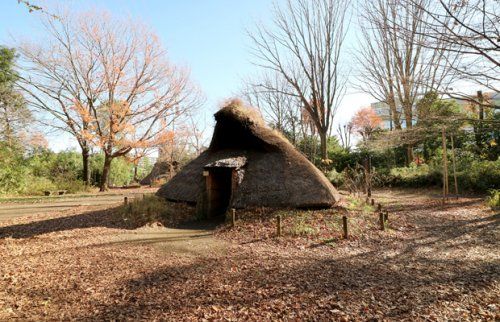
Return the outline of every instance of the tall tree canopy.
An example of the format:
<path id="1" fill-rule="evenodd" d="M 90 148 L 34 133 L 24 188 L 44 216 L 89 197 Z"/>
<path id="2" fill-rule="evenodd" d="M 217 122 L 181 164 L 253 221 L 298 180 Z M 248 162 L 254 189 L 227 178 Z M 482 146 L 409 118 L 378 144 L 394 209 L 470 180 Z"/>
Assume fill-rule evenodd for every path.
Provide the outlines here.
<path id="1" fill-rule="evenodd" d="M 49 125 L 67 132 L 74 136 L 80 145 L 84 162 L 84 178 L 89 181 L 88 158 L 91 147 L 96 146 L 104 151 L 105 159 L 100 189 L 105 190 L 112 159 L 126 154 L 135 148 L 158 144 L 163 128 L 198 102 L 197 92 L 190 82 L 188 72 L 170 62 L 166 52 L 155 33 L 146 26 L 128 19 L 117 19 L 106 13 L 84 12 L 77 14 L 58 14 L 58 19 L 45 18 L 44 22 L 47 38 L 20 47 L 26 68 L 21 82 L 31 105 L 45 117 L 44 121 Z"/>
<path id="2" fill-rule="evenodd" d="M 258 27 L 256 32 L 250 35 L 254 45 L 254 53 L 256 57 L 256 64 L 268 70 L 277 72 L 283 80 L 287 82 L 289 89 L 284 89 L 282 85 L 270 83 L 265 86 L 267 90 L 279 92 L 295 97 L 300 101 L 316 128 L 321 140 L 321 159 L 327 159 L 327 138 L 331 130 L 333 118 L 344 94 L 346 78 L 341 69 L 341 59 L 348 22 L 347 12 L 349 0 L 287 0 L 283 6 L 276 6 L 274 13 L 274 23 L 273 28 Z"/>
<path id="3" fill-rule="evenodd" d="M 4 47 L 0 47 L 0 140 L 7 142 L 8 146 L 14 144 L 20 137 L 21 132 L 25 129 L 26 124 L 31 121 L 31 114 L 27 108 L 23 97 L 15 88 L 15 83 L 18 78 L 18 74 L 15 70 L 15 61 L 16 57 L 14 49 Z"/>

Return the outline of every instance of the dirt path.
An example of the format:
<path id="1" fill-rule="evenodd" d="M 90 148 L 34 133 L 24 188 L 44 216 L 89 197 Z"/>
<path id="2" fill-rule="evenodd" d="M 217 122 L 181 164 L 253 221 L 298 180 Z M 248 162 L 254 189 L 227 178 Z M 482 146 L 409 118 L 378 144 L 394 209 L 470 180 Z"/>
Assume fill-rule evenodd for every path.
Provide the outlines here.
<path id="1" fill-rule="evenodd" d="M 64 211 L 79 207 L 98 206 L 112 205 L 123 202 L 124 197 L 126 196 L 132 199 L 141 196 L 145 193 L 153 193 L 157 190 L 145 188 L 144 189 L 122 190 L 116 190 L 101 194 L 83 195 L 67 195 L 59 197 L 42 197 L 20 198 L 20 200 L 15 202 L 0 202 L 0 220 L 5 220 L 29 215 L 54 212 L 55 211 Z"/>
<path id="2" fill-rule="evenodd" d="M 127 231 L 121 223 L 101 212 L 48 215 L 0 221 L 0 251 L 2 258 L 0 269 L 0 320 L 18 319 L 83 320 L 273 320 L 477 320 L 494 321 L 500 318 L 500 292 L 499 215 L 488 210 L 479 198 L 462 198 L 442 208 L 434 198 L 405 191 L 385 191 L 375 196 L 390 208 L 390 230 L 383 232 L 375 230 L 366 231 L 361 237 L 317 247 L 306 238 L 298 241 L 290 238 L 254 238 L 255 231 L 248 231 L 250 242 L 241 240 L 231 231 L 214 238 L 209 227 L 197 227 L 175 230 L 154 226 Z"/>

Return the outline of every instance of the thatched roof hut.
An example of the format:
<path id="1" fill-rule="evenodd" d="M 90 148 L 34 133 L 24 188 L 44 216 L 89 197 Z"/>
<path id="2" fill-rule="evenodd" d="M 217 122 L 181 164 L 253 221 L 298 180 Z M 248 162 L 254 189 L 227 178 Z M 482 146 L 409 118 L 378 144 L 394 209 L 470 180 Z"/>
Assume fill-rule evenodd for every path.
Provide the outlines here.
<path id="1" fill-rule="evenodd" d="M 257 113 L 233 101 L 215 114 L 216 124 L 209 148 L 186 166 L 156 193 L 170 201 L 179 201 L 197 204 L 198 208 L 210 215 L 224 213 L 228 207 L 241 208 L 254 207 L 291 208 L 330 207 L 339 200 L 339 194 L 323 174 L 311 163 L 287 140 L 277 132 L 267 127 Z"/>
<path id="2" fill-rule="evenodd" d="M 154 181 L 162 179 L 168 179 L 172 177 L 177 172 L 178 168 L 178 162 L 174 161 L 171 162 L 163 160 L 158 160 L 154 165 L 150 173 L 140 181 L 140 185 L 151 185 Z"/>

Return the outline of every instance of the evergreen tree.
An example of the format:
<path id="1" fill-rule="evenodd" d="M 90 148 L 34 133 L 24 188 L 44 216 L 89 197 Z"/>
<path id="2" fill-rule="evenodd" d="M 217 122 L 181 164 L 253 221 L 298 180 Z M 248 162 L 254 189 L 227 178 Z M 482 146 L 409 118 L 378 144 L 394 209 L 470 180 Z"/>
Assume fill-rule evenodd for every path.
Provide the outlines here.
<path id="1" fill-rule="evenodd" d="M 31 114 L 27 107 L 22 95 L 15 90 L 15 83 L 18 78 L 18 75 L 15 70 L 15 58 L 16 60 L 15 50 L 4 47 L 0 47 L 0 140 L 5 141 L 10 147 L 19 141 L 21 131 L 31 120 Z"/>

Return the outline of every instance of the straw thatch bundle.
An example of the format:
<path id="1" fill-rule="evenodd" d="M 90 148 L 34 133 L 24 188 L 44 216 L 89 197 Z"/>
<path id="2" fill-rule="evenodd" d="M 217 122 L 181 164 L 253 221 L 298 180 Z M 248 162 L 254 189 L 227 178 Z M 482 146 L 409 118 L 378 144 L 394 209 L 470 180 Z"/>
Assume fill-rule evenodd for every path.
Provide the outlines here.
<path id="1" fill-rule="evenodd" d="M 233 101 L 215 114 L 216 124 L 210 147 L 198 157 L 189 163 L 174 177 L 157 192 L 158 195 L 172 201 L 181 201 L 191 203 L 201 202 L 200 196 L 206 191 L 206 182 L 202 172 L 220 160 L 220 164 L 235 162 L 240 162 L 238 186 L 231 196 L 230 206 L 235 208 L 256 207 L 329 207 L 335 204 L 339 199 L 339 194 L 323 174 L 311 163 L 290 143 L 276 131 L 266 127 L 260 115 L 251 109 L 244 107 L 238 102 Z"/>

